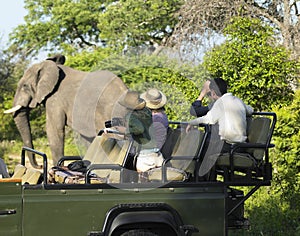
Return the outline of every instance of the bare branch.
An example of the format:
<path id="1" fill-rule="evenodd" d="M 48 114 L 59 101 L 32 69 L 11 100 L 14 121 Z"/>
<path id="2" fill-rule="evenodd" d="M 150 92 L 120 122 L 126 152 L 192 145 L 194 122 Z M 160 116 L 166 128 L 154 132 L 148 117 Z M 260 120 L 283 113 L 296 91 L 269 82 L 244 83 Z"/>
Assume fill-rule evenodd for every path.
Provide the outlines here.
<path id="1" fill-rule="evenodd" d="M 254 0 L 209 0 L 185 0 L 185 2 L 177 14 L 179 21 L 174 30 L 173 35 L 165 42 L 169 46 L 180 48 L 188 42 L 198 48 L 203 42 L 203 36 L 207 38 L 217 33 L 222 34 L 223 30 L 234 16 L 248 16 L 254 18 L 259 18 L 265 21 L 280 32 L 285 46 L 292 51 L 296 57 L 300 57 L 300 47 L 298 41 L 300 29 L 299 23 L 300 19 L 300 15 L 298 9 L 297 1 L 283 0 L 266 0 L 262 1 Z"/>

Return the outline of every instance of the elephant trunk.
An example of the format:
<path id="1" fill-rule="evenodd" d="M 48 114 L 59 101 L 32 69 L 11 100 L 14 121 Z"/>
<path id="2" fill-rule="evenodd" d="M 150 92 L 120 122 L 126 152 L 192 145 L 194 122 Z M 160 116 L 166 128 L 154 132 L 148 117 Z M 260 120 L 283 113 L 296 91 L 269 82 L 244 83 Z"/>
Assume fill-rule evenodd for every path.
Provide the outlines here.
<path id="1" fill-rule="evenodd" d="M 15 113 L 14 118 L 15 123 L 18 129 L 23 141 L 24 146 L 26 146 L 30 148 L 34 148 L 33 145 L 32 139 L 31 130 L 29 119 L 29 109 L 25 109 L 23 108 Z M 34 168 L 41 168 L 41 167 L 37 162 L 34 154 L 29 152 L 27 153 L 31 164 Z"/>

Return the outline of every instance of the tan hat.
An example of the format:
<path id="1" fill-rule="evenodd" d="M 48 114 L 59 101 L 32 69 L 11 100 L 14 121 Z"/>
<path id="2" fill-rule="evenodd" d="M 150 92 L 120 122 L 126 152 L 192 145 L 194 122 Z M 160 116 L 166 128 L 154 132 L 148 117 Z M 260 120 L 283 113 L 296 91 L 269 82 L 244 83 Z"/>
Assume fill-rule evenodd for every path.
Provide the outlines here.
<path id="1" fill-rule="evenodd" d="M 132 91 L 128 90 L 126 94 L 123 96 L 119 102 L 119 104 L 128 108 L 132 110 L 139 110 L 143 109 L 146 105 L 146 104 L 145 100 L 140 97 L 138 92 L 134 91 Z"/>
<path id="2" fill-rule="evenodd" d="M 157 109 L 161 108 L 166 104 L 167 100 L 166 96 L 160 91 L 158 89 L 152 88 L 150 89 L 148 89 L 146 93 L 145 91 L 142 95 L 141 93 L 141 98 L 143 98 L 146 102 L 146 106 L 151 109 Z"/>

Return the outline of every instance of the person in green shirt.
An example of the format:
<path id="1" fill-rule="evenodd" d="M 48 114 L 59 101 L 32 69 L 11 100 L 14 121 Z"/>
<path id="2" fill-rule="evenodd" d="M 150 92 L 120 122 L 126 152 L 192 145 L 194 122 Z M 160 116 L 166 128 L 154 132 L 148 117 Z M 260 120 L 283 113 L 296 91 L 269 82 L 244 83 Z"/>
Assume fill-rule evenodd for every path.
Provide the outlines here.
<path id="1" fill-rule="evenodd" d="M 119 102 L 119 104 L 127 108 L 127 112 L 124 118 L 124 126 L 120 126 L 114 127 L 120 132 L 125 133 L 125 135 L 129 136 L 139 145 L 139 149 L 136 163 L 136 168 L 138 172 L 144 172 L 150 169 L 161 166 L 163 161 L 163 157 L 156 143 L 153 125 L 152 113 L 150 109 L 146 105 L 145 100 L 141 98 L 138 92 L 129 90 L 123 97 Z"/>

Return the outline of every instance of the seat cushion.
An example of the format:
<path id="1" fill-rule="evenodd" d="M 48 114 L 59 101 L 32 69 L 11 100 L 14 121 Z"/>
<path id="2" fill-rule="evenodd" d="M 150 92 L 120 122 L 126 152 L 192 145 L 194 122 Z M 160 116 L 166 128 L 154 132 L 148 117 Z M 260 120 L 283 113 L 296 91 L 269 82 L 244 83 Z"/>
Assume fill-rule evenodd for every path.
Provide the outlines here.
<path id="1" fill-rule="evenodd" d="M 167 167 L 166 171 L 167 175 L 167 180 L 170 181 L 185 181 L 188 177 L 185 171 L 175 168 L 171 167 Z M 162 181 L 162 168 L 158 167 L 160 168 L 155 168 L 148 171 L 147 170 L 148 176 L 148 180 L 151 181 Z"/>
<path id="2" fill-rule="evenodd" d="M 256 165 L 256 161 L 254 157 L 247 153 L 235 153 L 233 156 L 233 163 L 235 167 L 246 168 L 251 168 L 255 166 Z M 219 156 L 216 163 L 219 166 L 230 166 L 230 162 L 229 153 L 225 153 L 221 154 L 215 154 Z"/>

